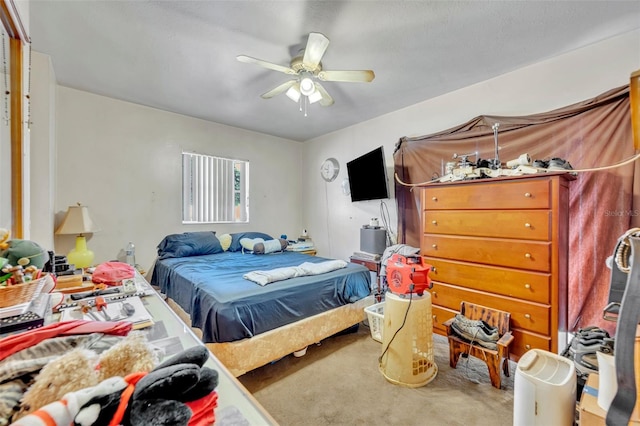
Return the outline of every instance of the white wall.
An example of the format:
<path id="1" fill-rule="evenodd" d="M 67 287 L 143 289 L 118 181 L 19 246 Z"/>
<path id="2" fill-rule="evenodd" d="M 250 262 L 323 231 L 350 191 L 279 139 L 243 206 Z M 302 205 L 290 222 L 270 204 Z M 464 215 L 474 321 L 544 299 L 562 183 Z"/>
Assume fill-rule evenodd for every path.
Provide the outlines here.
<path id="1" fill-rule="evenodd" d="M 88 207 L 101 231 L 87 238 L 89 248 L 95 252 L 97 262 L 116 259 L 130 240 L 136 245 L 136 261 L 144 268 L 150 268 L 155 257 L 157 244 L 168 234 L 188 231 L 214 230 L 218 232 L 261 231 L 275 236 L 297 234 L 302 225 L 301 200 L 302 189 L 300 181 L 302 144 L 296 142 L 150 108 L 64 87 L 58 85 L 56 106 L 57 176 L 55 211 L 57 226 L 60 222 L 68 206 L 80 202 Z M 231 158 L 245 159 L 250 161 L 250 224 L 181 225 L 181 154 L 183 150 Z M 74 245 L 74 236 L 56 236 L 56 253 L 67 253 Z"/>
<path id="2" fill-rule="evenodd" d="M 380 145 L 385 148 L 390 188 L 393 192 L 393 149 L 400 137 L 428 134 L 454 126 L 481 114 L 518 115 L 547 111 L 590 98 L 612 88 L 627 84 L 632 71 L 640 68 L 640 31 L 635 31 L 412 106 L 315 139 L 304 144 L 161 111 L 58 86 L 56 106 L 57 172 L 55 210 L 57 226 L 68 205 L 80 202 L 89 205 L 95 220 L 103 230 L 89 238 L 89 245 L 96 253 L 96 262 L 115 258 L 130 239 L 137 245 L 138 262 L 147 269 L 154 259 L 156 246 L 165 234 L 189 230 L 216 229 L 219 233 L 261 229 L 275 236 L 283 233 L 296 237 L 303 228 L 308 229 L 322 256 L 345 259 L 359 248 L 359 228 L 373 217 L 381 217 L 379 201 L 353 203 L 342 192 L 340 183 L 346 175 L 346 162 Z M 182 149 L 251 160 L 251 225 L 183 226 L 180 222 L 180 154 Z M 342 169 L 334 182 L 326 183 L 320 178 L 319 166 L 326 157 L 337 157 Z M 73 236 L 58 236 L 55 240 L 57 252 L 67 252 L 73 245 Z M 397 209 L 393 198 L 385 201 L 389 211 L 392 230 L 396 231 Z"/>
<path id="3" fill-rule="evenodd" d="M 347 176 L 345 163 L 380 145 L 384 146 L 391 188 L 393 188 L 393 152 L 395 144 L 402 136 L 416 136 L 429 134 L 455 126 L 479 115 L 524 115 L 548 111 L 594 97 L 610 89 L 628 84 L 631 72 L 640 68 L 640 31 L 634 31 L 572 52 L 412 106 L 315 139 L 305 144 L 304 161 L 307 165 L 305 175 L 305 225 L 317 246 L 321 255 L 346 259 L 355 251 L 359 250 L 359 229 L 373 217 L 380 217 L 380 201 L 353 202 L 341 193 L 340 182 Z M 341 165 L 340 175 L 333 183 L 324 183 L 319 174 L 320 163 L 327 157 L 336 157 Z M 384 200 L 390 210 L 392 230 L 397 232 L 397 210 L 394 199 Z"/>
<path id="4" fill-rule="evenodd" d="M 32 52 L 32 76 L 31 80 L 32 92 L 38 96 L 31 96 L 30 157 L 30 186 L 31 208 L 30 239 L 37 242 L 47 250 L 54 250 L 54 218 L 56 171 L 55 117 L 53 113 L 55 109 L 55 90 L 56 80 L 50 57 L 36 52 Z"/>

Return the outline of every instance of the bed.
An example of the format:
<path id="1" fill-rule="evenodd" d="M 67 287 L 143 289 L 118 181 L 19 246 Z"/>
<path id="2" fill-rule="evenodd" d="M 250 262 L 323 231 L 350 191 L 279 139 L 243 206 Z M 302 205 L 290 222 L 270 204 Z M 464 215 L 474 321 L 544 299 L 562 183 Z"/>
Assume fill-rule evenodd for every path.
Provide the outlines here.
<path id="1" fill-rule="evenodd" d="M 329 259 L 285 250 L 286 242 L 280 242 L 263 233 L 244 233 L 216 235 L 210 231 L 169 235 L 158 245 L 158 258 L 155 263 L 150 282 L 169 298 L 167 302 L 187 323 L 198 330 L 203 341 L 219 360 L 236 376 L 271 362 L 359 323 L 364 317 L 364 308 L 372 304 L 370 271 L 362 265 L 344 262 L 346 266 L 322 274 L 301 276 L 260 285 L 243 277 L 250 272 L 280 270 L 305 264 L 326 265 L 331 263 Z M 265 243 L 262 250 L 253 250 L 261 241 Z"/>

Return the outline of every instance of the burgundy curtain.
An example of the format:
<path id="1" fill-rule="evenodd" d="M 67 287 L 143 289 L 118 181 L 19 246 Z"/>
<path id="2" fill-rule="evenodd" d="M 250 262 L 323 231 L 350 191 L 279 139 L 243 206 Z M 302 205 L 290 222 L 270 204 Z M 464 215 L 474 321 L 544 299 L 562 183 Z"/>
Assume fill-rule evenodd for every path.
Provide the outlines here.
<path id="1" fill-rule="evenodd" d="M 419 192 L 399 182 L 414 184 L 425 182 L 444 174 L 445 162 L 454 161 L 451 155 L 475 153 L 482 159 L 495 158 L 493 124 L 498 123 L 499 158 L 503 164 L 527 152 L 532 159 L 564 158 L 577 170 L 612 165 L 634 156 L 630 117 L 629 86 L 624 86 L 609 91 L 595 98 L 546 113 L 517 117 L 479 116 L 459 126 L 437 133 L 420 137 L 402 138 L 394 151 L 395 191 L 398 207 L 398 230 L 399 242 L 420 247 Z M 611 255 L 619 236 L 631 227 L 640 223 L 640 204 L 637 192 L 637 161 L 623 166 L 600 171 L 578 172 L 577 179 L 570 183 L 569 266 L 569 329 L 573 330 L 589 325 L 597 325 L 614 333 L 615 323 L 602 320 L 602 310 L 607 303 L 609 289 L 610 271 L 605 265 L 606 258 Z"/>

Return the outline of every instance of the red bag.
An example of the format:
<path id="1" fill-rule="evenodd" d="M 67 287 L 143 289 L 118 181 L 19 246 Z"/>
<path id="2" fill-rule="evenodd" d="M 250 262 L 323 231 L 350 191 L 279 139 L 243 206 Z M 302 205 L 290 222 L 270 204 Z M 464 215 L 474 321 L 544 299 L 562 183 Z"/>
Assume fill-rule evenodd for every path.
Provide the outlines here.
<path id="1" fill-rule="evenodd" d="M 125 263 L 114 261 L 109 262 L 105 262 L 97 266 L 92 276 L 92 281 L 95 283 L 102 283 L 113 286 L 120 285 L 123 279 L 132 278 L 135 276 L 135 270 L 133 266 Z"/>

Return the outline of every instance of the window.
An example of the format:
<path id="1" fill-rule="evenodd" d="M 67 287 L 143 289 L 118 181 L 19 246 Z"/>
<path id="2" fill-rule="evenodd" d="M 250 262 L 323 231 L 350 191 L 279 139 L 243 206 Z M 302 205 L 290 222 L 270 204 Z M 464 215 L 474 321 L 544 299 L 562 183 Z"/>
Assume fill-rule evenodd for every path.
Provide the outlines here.
<path id="1" fill-rule="evenodd" d="M 233 222 L 249 222 L 248 210 L 249 204 L 248 186 L 249 182 L 249 161 L 182 152 L 183 172 L 183 223 L 210 223 Z"/>

